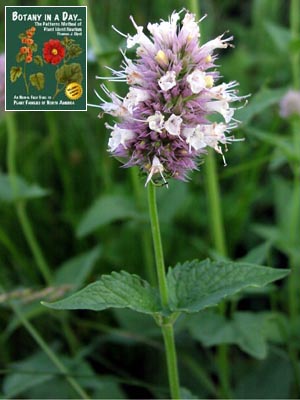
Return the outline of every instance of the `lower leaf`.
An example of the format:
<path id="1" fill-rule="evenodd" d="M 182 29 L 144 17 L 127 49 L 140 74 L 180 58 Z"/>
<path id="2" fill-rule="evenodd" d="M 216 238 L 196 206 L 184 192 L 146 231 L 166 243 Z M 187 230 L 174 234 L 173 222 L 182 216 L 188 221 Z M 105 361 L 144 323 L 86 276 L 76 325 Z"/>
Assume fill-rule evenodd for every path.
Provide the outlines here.
<path id="1" fill-rule="evenodd" d="M 107 309 L 112 307 L 117 308 L 128 308 L 141 313 L 150 314 L 154 314 L 161 311 L 161 306 L 158 291 L 150 286 L 148 282 L 135 275 L 130 274 L 124 271 L 119 272 L 113 272 L 109 275 L 103 275 L 99 281 L 91 284 L 67 298 L 51 303 L 44 302 L 41 304 L 54 309 L 69 310 L 82 309 L 98 311 Z"/>

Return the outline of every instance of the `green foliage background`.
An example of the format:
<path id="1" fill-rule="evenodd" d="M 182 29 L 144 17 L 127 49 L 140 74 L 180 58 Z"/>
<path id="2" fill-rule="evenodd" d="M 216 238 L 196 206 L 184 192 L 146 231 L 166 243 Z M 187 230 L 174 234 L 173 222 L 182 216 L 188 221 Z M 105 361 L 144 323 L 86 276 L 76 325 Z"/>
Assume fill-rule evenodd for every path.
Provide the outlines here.
<path id="1" fill-rule="evenodd" d="M 108 133 L 98 115 L 98 109 L 90 107 L 87 112 L 1 113 L 0 130 L 0 251 L 0 392 L 3 398 L 78 398 L 81 389 L 92 398 L 165 398 L 168 394 L 163 347 L 159 331 L 150 317 L 123 310 L 106 311 L 99 313 L 82 311 L 70 312 L 50 310 L 40 305 L 40 301 L 57 299 L 98 279 L 103 274 L 123 270 L 138 274 L 153 283 L 155 278 L 144 182 L 134 170 L 124 170 L 107 152 Z M 241 96 L 251 93 L 248 106 L 236 112 L 243 124 L 235 131 L 236 138 L 246 138 L 231 145 L 226 156 L 228 165 L 225 169 L 221 158 L 217 158 L 228 258 L 280 268 L 292 268 L 291 277 L 262 289 L 245 291 L 226 304 L 226 315 L 222 316 L 213 308 L 201 312 L 198 316 L 181 318 L 176 324 L 180 376 L 188 398 L 220 398 L 215 346 L 227 343 L 232 398 L 299 398 L 300 316 L 299 312 L 300 230 L 298 179 L 294 172 L 300 165 L 298 119 L 284 120 L 279 116 L 278 102 L 287 89 L 294 85 L 291 60 L 299 50 L 299 40 L 292 40 L 289 25 L 290 2 L 285 0 L 203 0 L 198 2 L 201 13 L 209 15 L 201 24 L 203 40 L 211 39 L 229 29 L 234 36 L 235 48 L 220 52 L 219 64 L 225 81 L 239 80 Z M 211 231 L 211 205 L 208 200 L 206 172 L 204 164 L 198 173 L 193 174 L 189 183 L 169 181 L 169 189 L 161 188 L 158 203 L 167 266 L 193 259 L 221 258 L 215 249 Z M 100 90 L 96 75 L 107 75 L 106 65 L 117 69 L 121 61 L 119 49 L 125 42 L 110 26 L 115 25 L 121 32 L 134 32 L 128 16 L 133 15 L 139 26 L 165 18 L 175 9 L 189 8 L 189 2 L 180 0 L 92 0 L 63 2 L 67 5 L 88 5 L 89 14 L 88 27 L 89 51 L 88 76 L 88 103 L 98 104 L 94 90 Z M 63 5 L 58 1 L 10 1 L 5 5 Z M 0 46 L 4 52 L 4 5 L 1 5 Z M 17 172 L 19 193 L 15 196 L 8 173 Z M 8 138 L 13 129 L 16 137 L 15 150 L 12 154 Z M 118 92 L 123 94 L 127 88 L 120 85 Z"/>

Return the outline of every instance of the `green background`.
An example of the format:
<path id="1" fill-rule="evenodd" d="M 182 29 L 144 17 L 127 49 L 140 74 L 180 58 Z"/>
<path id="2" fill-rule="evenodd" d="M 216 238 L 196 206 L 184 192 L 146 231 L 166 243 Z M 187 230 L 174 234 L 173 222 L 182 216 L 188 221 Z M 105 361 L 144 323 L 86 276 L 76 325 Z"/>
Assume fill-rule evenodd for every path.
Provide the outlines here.
<path id="1" fill-rule="evenodd" d="M 6 7 L 6 110 L 12 110 L 86 110 L 86 7 L 81 7 L 57 6 L 55 7 Z M 82 69 L 83 79 L 82 83 L 83 91 L 81 98 L 75 101 L 74 105 L 13 105 L 14 95 L 22 95 L 26 96 L 26 91 L 22 75 L 12 84 L 9 73 L 12 66 L 20 66 L 24 69 L 24 62 L 17 63 L 16 59 L 19 49 L 23 45 L 18 37 L 20 33 L 25 33 L 26 30 L 35 25 L 34 21 L 12 21 L 12 13 L 16 11 L 23 14 L 52 14 L 52 22 L 59 22 L 54 20 L 55 13 L 61 16 L 63 11 L 67 11 L 70 14 L 78 14 L 78 19 L 82 19 L 82 36 L 68 36 L 76 41 L 74 42 L 79 44 L 83 51 L 78 57 L 72 58 L 67 63 L 80 63 Z M 49 64 L 44 61 L 43 66 L 39 66 L 33 62 L 26 64 L 26 73 L 28 82 L 30 74 L 41 72 L 45 74 L 45 85 L 42 90 L 38 90 L 30 84 L 30 94 L 36 96 L 40 95 L 52 97 L 55 92 L 56 87 L 55 70 L 63 65 L 63 61 L 56 65 Z M 43 44 L 51 39 L 63 40 L 64 35 L 57 35 L 58 32 L 48 31 L 44 31 L 44 26 L 36 26 L 36 31 L 33 39 L 38 46 L 37 52 L 33 52 L 33 57 L 36 55 L 43 57 Z M 56 96 L 55 100 L 69 101 L 63 90 Z M 42 24 L 45 18 L 42 16 L 41 21 Z"/>

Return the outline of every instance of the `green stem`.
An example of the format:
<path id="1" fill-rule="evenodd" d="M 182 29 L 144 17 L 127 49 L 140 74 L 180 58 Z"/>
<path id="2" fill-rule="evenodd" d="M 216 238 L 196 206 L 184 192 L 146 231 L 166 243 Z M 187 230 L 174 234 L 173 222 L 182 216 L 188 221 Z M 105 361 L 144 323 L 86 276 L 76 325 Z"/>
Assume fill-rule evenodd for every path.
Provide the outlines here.
<path id="1" fill-rule="evenodd" d="M 153 183 L 148 183 L 148 201 L 150 217 L 151 226 L 155 257 L 158 281 L 161 298 L 163 308 L 168 308 L 168 289 L 165 270 L 163 251 L 158 214 L 156 200 L 156 189 Z"/>
<path id="2" fill-rule="evenodd" d="M 18 199 L 18 189 L 16 167 L 16 153 L 17 131 L 13 113 L 8 112 L 6 115 L 7 130 L 8 138 L 7 161 L 8 171 L 11 184 L 15 199 L 15 205 L 19 221 L 23 231 L 24 235 L 34 257 L 36 263 L 46 283 L 50 286 L 52 279 L 50 270 L 45 260 L 44 256 L 36 238 L 28 216 L 26 210 L 26 204 L 24 200 Z"/>
<path id="3" fill-rule="evenodd" d="M 189 0 L 189 10 L 197 16 L 201 15 L 200 14 L 200 11 L 199 0 Z"/>
<path id="4" fill-rule="evenodd" d="M 26 62 L 24 62 L 23 71 L 23 77 L 26 90 L 27 95 L 29 95 L 29 87 L 27 82 L 26 73 Z"/>
<path id="5" fill-rule="evenodd" d="M 30 334 L 36 342 L 63 375 L 68 382 L 78 395 L 83 399 L 88 399 L 90 398 L 84 390 L 78 383 L 70 374 L 66 367 L 64 366 L 56 355 L 52 350 L 47 344 L 38 332 L 30 322 L 26 319 L 24 315 L 15 304 L 11 303 L 11 306 L 22 324 Z"/>
<path id="6" fill-rule="evenodd" d="M 143 255 L 145 270 L 148 279 L 151 284 L 155 286 L 156 278 L 155 271 L 153 267 L 154 263 L 152 249 L 151 237 L 148 229 L 147 229 L 142 225 L 140 230 L 142 245 Z M 134 168 L 130 168 L 130 173 L 133 190 L 138 211 L 143 214 L 145 210 L 143 194 L 144 193 L 141 189 L 139 173 L 137 167 L 132 167 Z"/>
<path id="7" fill-rule="evenodd" d="M 177 361 L 176 349 L 175 345 L 173 325 L 171 324 L 162 325 L 162 331 L 163 335 L 167 361 L 168 375 L 171 395 L 173 399 L 180 399 L 180 388 Z"/>
<path id="8" fill-rule="evenodd" d="M 148 185 L 148 196 L 149 214 L 150 218 L 153 242 L 155 255 L 156 265 L 160 294 L 163 308 L 168 308 L 168 289 L 165 268 L 162 244 L 160 230 L 156 199 L 156 189 L 154 185 L 151 181 Z M 180 399 L 180 389 L 178 369 L 173 327 L 174 321 L 168 320 L 166 318 L 164 323 L 161 324 L 162 331 L 166 353 L 169 383 L 172 399 Z"/>

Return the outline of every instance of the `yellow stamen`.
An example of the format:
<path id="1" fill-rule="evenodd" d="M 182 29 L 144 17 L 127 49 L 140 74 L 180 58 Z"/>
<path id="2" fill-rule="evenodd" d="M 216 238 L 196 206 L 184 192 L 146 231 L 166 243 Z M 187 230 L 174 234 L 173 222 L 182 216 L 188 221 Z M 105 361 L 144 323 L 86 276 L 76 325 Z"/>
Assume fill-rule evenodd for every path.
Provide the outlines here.
<path id="1" fill-rule="evenodd" d="M 161 50 L 159 50 L 156 55 L 155 58 L 156 61 L 160 64 L 168 64 L 168 59 L 165 53 Z"/>
<path id="2" fill-rule="evenodd" d="M 52 56 L 53 55 L 57 55 L 58 54 L 58 50 L 55 48 L 54 47 L 51 51 Z"/>
<path id="3" fill-rule="evenodd" d="M 212 59 L 211 55 L 209 55 L 205 58 L 205 62 L 209 63 L 213 60 Z"/>
<path id="4" fill-rule="evenodd" d="M 213 87 L 214 81 L 213 82 L 213 77 L 210 75 L 206 75 L 205 78 L 206 88 L 209 88 Z"/>

